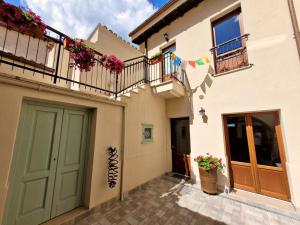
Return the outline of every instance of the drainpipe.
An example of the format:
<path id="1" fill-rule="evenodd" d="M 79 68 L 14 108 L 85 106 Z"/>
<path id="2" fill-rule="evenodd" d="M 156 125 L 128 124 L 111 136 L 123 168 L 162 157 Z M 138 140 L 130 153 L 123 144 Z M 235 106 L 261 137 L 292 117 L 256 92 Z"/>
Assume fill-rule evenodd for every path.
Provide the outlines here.
<path id="1" fill-rule="evenodd" d="M 126 106 L 123 106 L 122 109 L 122 131 L 121 136 L 122 134 L 121 141 L 121 152 L 120 150 L 121 158 L 121 168 L 120 185 L 120 200 L 123 201 L 124 199 L 124 167 L 125 169 L 124 165 L 125 145 L 125 120 Z"/>
<path id="2" fill-rule="evenodd" d="M 293 28 L 295 39 L 297 47 L 299 58 L 300 60 L 300 34 L 299 27 L 297 19 L 297 17 L 294 5 L 293 0 L 287 0 L 288 2 L 288 4 L 290 15 Z"/>

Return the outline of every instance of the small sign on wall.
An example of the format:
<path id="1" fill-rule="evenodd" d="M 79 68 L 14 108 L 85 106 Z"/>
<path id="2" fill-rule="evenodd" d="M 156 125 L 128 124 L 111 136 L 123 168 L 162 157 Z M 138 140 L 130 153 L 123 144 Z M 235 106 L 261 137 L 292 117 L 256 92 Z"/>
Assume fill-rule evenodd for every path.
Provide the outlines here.
<path id="1" fill-rule="evenodd" d="M 143 122 L 142 127 L 142 143 L 149 143 L 153 142 L 153 124 L 144 124 Z"/>

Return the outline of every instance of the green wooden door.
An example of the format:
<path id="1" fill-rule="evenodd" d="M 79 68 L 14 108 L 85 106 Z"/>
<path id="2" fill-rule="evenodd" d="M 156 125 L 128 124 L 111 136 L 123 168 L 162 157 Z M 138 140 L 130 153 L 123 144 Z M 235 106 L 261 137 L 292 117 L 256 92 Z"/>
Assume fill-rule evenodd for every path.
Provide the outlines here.
<path id="1" fill-rule="evenodd" d="M 58 108 L 41 106 L 42 105 L 33 105 L 29 103 L 24 103 L 22 111 L 21 117 L 14 154 L 13 172 L 11 178 L 8 203 L 6 217 L 7 221 L 6 225 L 35 225 L 50 218 L 53 193 L 48 190 L 53 190 L 54 186 L 56 167 L 56 161 L 54 159 L 58 154 L 62 118 L 63 114 L 63 110 Z"/>
<path id="2" fill-rule="evenodd" d="M 36 225 L 48 220 L 62 213 L 78 207 L 81 203 L 81 198 L 84 168 L 86 141 L 86 137 L 88 126 L 88 112 L 79 110 L 70 110 L 44 104 L 40 104 L 29 102 L 24 102 L 15 146 L 10 181 L 4 224 L 9 225 Z"/>
<path id="3" fill-rule="evenodd" d="M 81 204 L 82 200 L 83 181 L 86 143 L 88 123 L 88 113 L 84 111 L 64 110 L 64 114 L 61 137 L 58 164 L 57 168 L 56 179 L 51 217 L 52 218 L 77 207 Z"/>

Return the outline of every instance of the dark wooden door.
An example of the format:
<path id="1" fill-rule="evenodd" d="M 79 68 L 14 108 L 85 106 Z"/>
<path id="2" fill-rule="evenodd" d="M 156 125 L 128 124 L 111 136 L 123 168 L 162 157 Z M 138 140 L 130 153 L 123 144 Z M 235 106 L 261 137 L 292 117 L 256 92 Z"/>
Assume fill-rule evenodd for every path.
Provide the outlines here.
<path id="1" fill-rule="evenodd" d="M 187 118 L 180 118 L 176 119 L 171 119 L 171 138 L 172 158 L 172 162 L 173 172 L 177 174 L 188 176 L 190 176 L 190 140 L 189 119 Z"/>
<path id="2" fill-rule="evenodd" d="M 290 195 L 286 170 L 284 149 L 278 113 L 276 112 L 264 112 L 262 113 L 257 113 L 234 115 L 226 116 L 224 120 L 227 151 L 229 157 L 231 180 L 232 178 L 232 186 L 238 188 L 250 191 L 285 200 L 290 200 Z"/>

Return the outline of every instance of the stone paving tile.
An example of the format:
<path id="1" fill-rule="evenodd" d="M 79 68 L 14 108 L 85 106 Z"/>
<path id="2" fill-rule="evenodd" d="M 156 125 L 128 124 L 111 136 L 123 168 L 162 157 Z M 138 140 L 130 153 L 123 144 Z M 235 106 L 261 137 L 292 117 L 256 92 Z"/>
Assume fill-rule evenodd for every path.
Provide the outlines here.
<path id="1" fill-rule="evenodd" d="M 78 225 L 199 225 L 267 225 L 300 225 L 300 221 L 289 217 L 271 212 L 218 196 L 212 196 L 205 194 L 199 190 L 190 187 L 185 185 L 179 184 L 163 178 L 158 178 L 144 185 L 142 189 L 132 192 L 124 202 L 118 201 L 101 208 L 100 210 L 76 223 Z"/>

